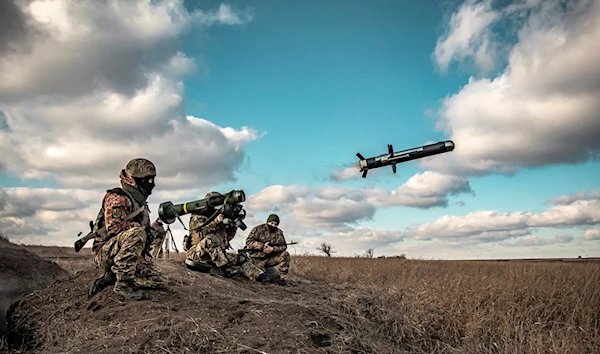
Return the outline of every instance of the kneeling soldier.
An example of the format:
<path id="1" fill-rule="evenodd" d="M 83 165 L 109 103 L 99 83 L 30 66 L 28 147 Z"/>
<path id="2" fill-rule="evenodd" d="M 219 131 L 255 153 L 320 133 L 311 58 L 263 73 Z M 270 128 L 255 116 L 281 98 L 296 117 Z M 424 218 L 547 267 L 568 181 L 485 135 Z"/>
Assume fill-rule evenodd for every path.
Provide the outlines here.
<path id="1" fill-rule="evenodd" d="M 266 223 L 254 227 L 249 234 L 246 240 L 246 249 L 253 250 L 249 254 L 256 265 L 263 270 L 267 267 L 276 267 L 279 273 L 286 274 L 289 272 L 290 260 L 290 254 L 286 251 L 287 247 L 285 238 L 282 230 L 278 228 L 279 224 L 279 217 L 275 214 L 270 214 Z"/>
<path id="2" fill-rule="evenodd" d="M 230 246 L 230 242 L 235 236 L 237 229 L 235 225 L 227 225 L 223 224 L 223 214 L 219 214 L 213 221 L 201 229 L 197 229 L 209 219 L 203 215 L 192 214 L 189 224 L 190 235 L 188 239 L 190 244 L 186 247 L 187 257 L 185 263 L 189 268 L 196 270 L 200 270 L 216 266 L 222 273 L 226 277 L 230 277 L 240 273 L 252 280 L 262 281 L 264 272 L 255 266 L 250 259 L 243 254 L 236 254 L 225 252 Z M 209 198 L 215 195 L 221 195 L 217 192 L 209 192 L 205 198 Z"/>
<path id="3" fill-rule="evenodd" d="M 130 299 L 139 300 L 148 299 L 148 294 L 138 288 L 165 288 L 166 280 L 148 253 L 150 244 L 155 234 L 164 233 L 164 228 L 158 220 L 150 225 L 149 211 L 146 200 L 151 193 L 155 185 L 156 170 L 153 163 L 145 159 L 138 158 L 130 161 L 120 175 L 121 187 L 108 190 L 103 200 L 102 206 L 96 221 L 96 228 L 104 227 L 106 231 L 104 239 L 96 238 L 92 247 L 95 263 L 103 269 L 104 273 L 100 278 L 96 279 L 89 289 L 89 295 L 92 296 L 106 286 L 114 284 L 114 291 L 118 294 Z"/>

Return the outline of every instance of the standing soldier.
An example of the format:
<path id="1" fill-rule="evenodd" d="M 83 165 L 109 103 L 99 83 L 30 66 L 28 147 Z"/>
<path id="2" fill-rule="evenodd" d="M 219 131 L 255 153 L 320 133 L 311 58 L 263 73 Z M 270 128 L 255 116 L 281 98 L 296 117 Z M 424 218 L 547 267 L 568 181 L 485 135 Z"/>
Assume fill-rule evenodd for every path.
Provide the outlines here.
<path id="1" fill-rule="evenodd" d="M 290 254 L 286 251 L 287 247 L 285 238 L 282 230 L 278 228 L 280 219 L 275 213 L 268 216 L 266 223 L 254 227 L 250 232 L 246 240 L 246 249 L 253 250 L 249 253 L 252 258 L 254 263 L 263 270 L 267 267 L 275 267 L 282 274 L 286 274 L 289 272 L 290 260 Z"/>
<path id="2" fill-rule="evenodd" d="M 106 286 L 114 284 L 114 292 L 129 299 L 140 300 L 147 299 L 149 294 L 138 288 L 164 288 L 166 284 L 166 279 L 160 272 L 149 253 L 150 245 L 155 234 L 165 233 L 162 223 L 158 219 L 150 225 L 149 210 L 146 200 L 155 186 L 156 169 L 153 163 L 143 158 L 137 158 L 130 161 L 120 173 L 121 187 L 108 190 L 104 197 L 101 209 L 96 220 L 96 229 L 105 227 L 106 235 L 104 239 L 96 238 L 92 247 L 95 263 L 105 272 L 102 276 L 94 281 L 89 290 L 89 295 L 92 296 Z"/>
<path id="3" fill-rule="evenodd" d="M 234 224 L 223 225 L 223 214 L 219 214 L 214 220 L 203 228 L 199 229 L 209 218 L 196 214 L 192 214 L 189 224 L 190 234 L 188 238 L 189 245 L 184 246 L 188 255 L 184 263 L 192 269 L 197 270 L 208 267 L 209 270 L 213 265 L 219 268 L 225 277 L 230 277 L 240 273 L 253 280 L 262 281 L 264 272 L 255 266 L 250 259 L 243 254 L 236 254 L 225 252 L 230 246 L 230 242 L 235 236 L 237 228 Z M 218 192 L 209 192 L 206 196 L 207 199 L 213 196 L 220 195 Z"/>

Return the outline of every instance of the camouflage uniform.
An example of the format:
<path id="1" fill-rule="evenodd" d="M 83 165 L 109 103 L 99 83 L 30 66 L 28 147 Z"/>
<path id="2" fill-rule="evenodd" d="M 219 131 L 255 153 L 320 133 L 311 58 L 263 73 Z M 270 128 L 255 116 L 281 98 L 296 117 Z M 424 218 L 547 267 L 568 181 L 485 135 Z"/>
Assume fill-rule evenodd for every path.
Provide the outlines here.
<path id="1" fill-rule="evenodd" d="M 150 225 L 149 209 L 146 203 L 146 199 L 150 192 L 144 192 L 143 188 L 137 185 L 136 180 L 132 177 L 138 177 L 134 172 L 140 170 L 139 164 L 144 165 L 144 161 L 154 167 L 149 161 L 142 159 L 135 159 L 129 162 L 125 170 L 121 171 L 120 177 L 122 188 L 108 190 L 103 200 L 103 207 L 97 219 L 103 218 L 103 225 L 106 229 L 108 236 L 108 240 L 96 239 L 93 246 L 94 262 L 105 272 L 103 276 L 95 281 L 90 290 L 90 295 L 92 295 L 103 287 L 116 282 L 114 291 L 131 298 L 142 299 L 147 297 L 146 293 L 135 290 L 136 287 L 155 288 L 163 288 L 166 284 L 166 279 L 154 263 L 146 260 L 144 256 L 149 254 L 149 235 L 160 235 L 165 233 L 161 223 L 157 221 Z M 125 219 L 130 213 L 142 210 L 139 214 L 130 220 Z M 152 171 L 148 171 L 149 176 L 155 175 Z"/>
<path id="2" fill-rule="evenodd" d="M 251 260 L 243 254 L 236 254 L 225 252 L 230 246 L 230 242 L 235 236 L 236 230 L 235 226 L 229 227 L 218 221 L 214 220 L 203 229 L 193 230 L 201 225 L 209 219 L 204 216 L 193 214 L 190 219 L 189 226 L 191 243 L 191 247 L 186 251 L 188 260 L 212 264 L 220 268 L 226 275 L 234 267 L 241 267 L 242 274 L 255 281 L 264 272 L 253 264 Z M 207 199 L 211 194 L 209 192 Z"/>
<path id="3" fill-rule="evenodd" d="M 268 222 L 273 221 L 279 223 L 279 219 L 277 215 L 271 214 L 267 220 L 267 223 L 256 226 L 250 232 L 246 240 L 245 248 L 255 250 L 249 253 L 255 265 L 263 270 L 267 267 L 276 267 L 280 273 L 285 274 L 289 273 L 290 259 L 290 254 L 286 251 L 287 247 L 285 238 L 281 229 L 277 228 L 270 229 Z M 267 241 L 273 249 L 272 253 L 267 254 L 263 252 L 263 248 Z"/>
<path id="4" fill-rule="evenodd" d="M 153 258 L 161 258 L 163 255 L 163 251 L 162 247 L 164 243 L 166 236 L 166 232 L 162 226 L 162 222 L 158 219 L 151 225 L 154 231 L 154 237 L 151 243 L 150 248 L 150 253 Z"/>

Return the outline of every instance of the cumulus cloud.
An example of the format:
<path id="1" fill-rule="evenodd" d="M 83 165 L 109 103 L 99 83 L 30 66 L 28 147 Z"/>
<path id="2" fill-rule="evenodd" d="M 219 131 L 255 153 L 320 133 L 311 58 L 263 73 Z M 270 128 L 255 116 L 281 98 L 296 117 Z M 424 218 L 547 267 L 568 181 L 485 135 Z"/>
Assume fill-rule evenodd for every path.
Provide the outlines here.
<path id="1" fill-rule="evenodd" d="M 583 235 L 583 239 L 590 241 L 593 240 L 600 240 L 600 229 L 586 229 Z"/>
<path id="2" fill-rule="evenodd" d="M 434 55 L 436 62 L 442 71 L 446 71 L 453 60 L 462 61 L 466 59 L 472 59 L 477 67 L 482 71 L 487 72 L 495 67 L 495 60 L 496 56 L 494 44 L 497 43 L 491 38 L 492 33 L 488 28 L 500 17 L 499 13 L 493 10 L 491 5 L 491 0 L 486 0 L 478 3 L 473 0 L 468 0 L 463 3 L 456 13 L 451 14 L 446 32 L 438 40 L 434 51 Z"/>
<path id="3" fill-rule="evenodd" d="M 278 185 L 268 187 L 249 197 L 249 206 L 251 210 L 266 211 L 279 211 L 292 214 L 296 219 L 306 224 L 315 225 L 327 225 L 331 227 L 372 219 L 377 207 L 384 207 L 403 206 L 421 208 L 444 207 L 448 205 L 448 196 L 463 193 L 472 193 L 469 182 L 464 178 L 427 171 L 413 176 L 406 182 L 394 190 L 388 190 L 377 188 L 358 189 L 334 186 L 327 186 L 311 188 L 302 186 L 292 185 L 288 186 Z"/>
<path id="4" fill-rule="evenodd" d="M 525 235 L 533 228 L 552 227 L 571 227 L 589 225 L 594 225 L 600 223 L 600 200 L 597 196 L 587 199 L 575 200 L 568 204 L 553 206 L 540 213 L 534 213 L 526 211 L 520 211 L 504 213 L 493 211 L 476 211 L 463 216 L 454 216 L 446 215 L 430 223 L 426 223 L 412 227 L 407 233 L 407 237 L 419 240 L 446 239 L 454 239 L 463 242 L 473 241 L 482 242 L 493 242 Z"/>
<path id="5" fill-rule="evenodd" d="M 568 234 L 561 234 L 556 236 L 553 238 L 545 238 L 539 237 L 535 235 L 530 235 L 516 241 L 503 243 L 502 245 L 508 247 L 528 247 L 543 246 L 555 244 L 559 244 L 570 243 L 574 239 L 572 235 Z"/>
<path id="6" fill-rule="evenodd" d="M 178 48 L 180 37 L 191 29 L 199 26 L 244 24 L 252 19 L 250 14 L 222 5 L 215 9 L 191 11 L 185 8 L 182 1 L 80 2 L 54 0 L 3 3 L 10 12 L 18 14 L 8 26 L 23 35 L 6 39 L 7 33 L 0 33 L 0 43 L 10 43 L 11 50 L 0 51 L 0 127 L 0 169 L 26 178 L 50 178 L 64 188 L 93 188 L 110 186 L 128 161 L 134 157 L 146 157 L 156 163 L 159 174 L 157 184 L 162 188 L 204 187 L 217 183 L 235 180 L 235 172 L 244 162 L 246 145 L 260 138 L 260 133 L 248 127 L 235 128 L 218 126 L 206 119 L 185 114 L 183 77 L 197 69 L 194 58 L 189 57 Z"/>
<path id="7" fill-rule="evenodd" d="M 361 178 L 360 168 L 356 166 L 351 166 L 340 169 L 336 169 L 332 171 L 330 175 L 330 179 L 333 181 L 343 181 L 352 180 L 356 179 Z"/>
<path id="8" fill-rule="evenodd" d="M 465 7 L 479 9 L 478 18 L 517 17 L 522 20 L 507 22 L 508 32 L 515 29 L 517 41 L 508 52 L 507 67 L 494 78 L 473 78 L 458 92 L 445 98 L 439 112 L 438 129 L 443 130 L 456 144 L 455 150 L 446 156 L 435 156 L 420 162 L 421 166 L 436 171 L 466 175 L 483 175 L 491 173 L 513 174 L 520 169 L 555 164 L 569 164 L 585 162 L 600 157 L 600 92 L 600 51 L 596 50 L 600 39 L 600 1 L 577 1 L 566 3 L 552 0 L 548 1 L 523 1 L 510 8 L 500 10 L 493 16 L 484 15 L 490 12 L 488 2 L 481 3 L 467 2 Z M 472 54 L 473 46 L 466 35 L 454 43 L 443 58 L 459 58 Z M 487 21 L 479 21 L 480 27 Z"/>
<path id="9" fill-rule="evenodd" d="M 406 182 L 394 190 L 390 191 L 377 188 L 365 190 L 364 194 L 369 202 L 376 206 L 405 206 L 428 209 L 434 207 L 446 207 L 448 204 L 448 196 L 466 193 L 474 193 L 471 188 L 470 184 L 466 178 L 429 171 L 425 171 L 414 175 Z"/>
<path id="10" fill-rule="evenodd" d="M 14 31 L 31 34 L 20 36 L 20 42 L 12 41 L 13 50 L 0 56 L 0 69 L 3 79 L 0 83 L 0 95 L 3 99 L 28 100 L 33 96 L 51 94 L 57 96 L 63 95 L 76 96 L 83 95 L 97 89 L 105 89 L 122 94 L 134 94 L 147 80 L 147 74 L 157 70 L 182 57 L 177 52 L 177 40 L 181 34 L 196 26 L 219 24 L 241 24 L 252 19 L 248 14 L 236 11 L 226 5 L 205 12 L 200 10 L 193 12 L 188 11 L 180 0 L 143 1 L 121 1 L 78 2 L 60 0 L 16 2 L 9 0 L 4 6 L 10 9 L 10 13 L 19 14 L 8 24 Z M 0 32 L 0 38 L 13 38 L 10 32 Z"/>

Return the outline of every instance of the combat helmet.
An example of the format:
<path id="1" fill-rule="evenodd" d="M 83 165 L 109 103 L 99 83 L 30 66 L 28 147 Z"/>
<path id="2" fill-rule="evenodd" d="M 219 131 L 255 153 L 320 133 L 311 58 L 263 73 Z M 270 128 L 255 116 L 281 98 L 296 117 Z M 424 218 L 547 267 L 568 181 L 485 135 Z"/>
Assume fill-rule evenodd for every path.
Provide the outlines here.
<path id="1" fill-rule="evenodd" d="M 142 178 L 150 176 L 156 176 L 156 169 L 154 164 L 150 161 L 146 159 L 142 158 L 135 158 L 128 162 L 125 169 L 128 175 L 137 178 Z"/>

